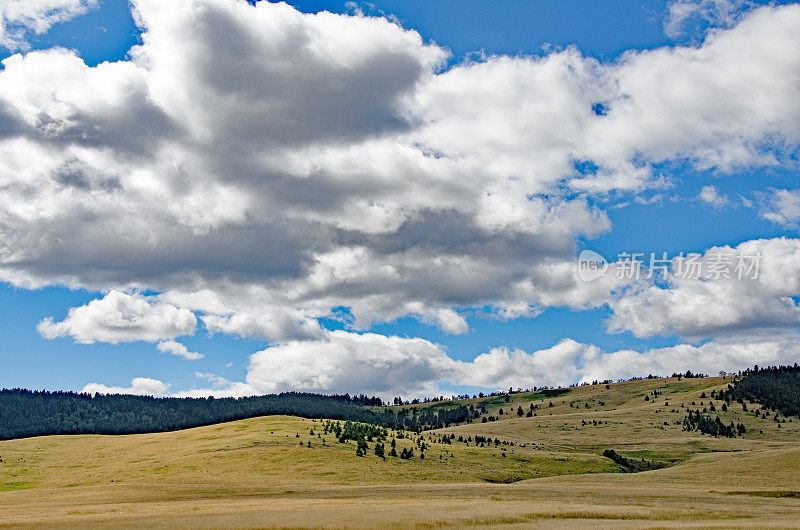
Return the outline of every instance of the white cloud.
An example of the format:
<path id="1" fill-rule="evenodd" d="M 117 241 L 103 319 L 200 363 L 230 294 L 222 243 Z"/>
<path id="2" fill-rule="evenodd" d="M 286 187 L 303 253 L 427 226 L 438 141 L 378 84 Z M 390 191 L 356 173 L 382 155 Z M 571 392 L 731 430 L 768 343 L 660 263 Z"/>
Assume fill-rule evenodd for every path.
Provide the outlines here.
<path id="1" fill-rule="evenodd" d="M 261 305 L 253 307 L 241 306 L 232 314 L 225 315 L 209 314 L 201 316 L 204 324 L 211 333 L 224 333 L 238 335 L 244 337 L 314 338 L 319 337 L 322 333 L 321 328 L 317 321 L 297 311 L 291 311 L 279 306 L 267 307 Z"/>
<path id="2" fill-rule="evenodd" d="M 689 371 L 714 375 L 721 370 L 736 371 L 751 367 L 755 364 L 766 365 L 794 363 L 800 353 L 797 332 L 737 334 L 707 342 L 699 346 L 685 344 L 641 351 L 625 350 L 605 352 L 596 347 L 566 339 L 549 349 L 528 353 L 518 349 L 496 348 L 476 358 L 473 363 L 464 363 L 468 374 L 481 374 L 477 377 L 467 375 L 464 380 L 487 388 L 528 387 L 546 385 L 566 385 L 575 382 L 584 382 L 625 379 L 653 374 L 664 376 Z"/>
<path id="3" fill-rule="evenodd" d="M 292 390 L 326 393 L 364 393 L 388 398 L 395 395 L 412 396 L 434 395 L 449 384 L 465 384 L 483 386 L 491 386 L 511 376 L 511 369 L 494 368 L 488 360 L 480 361 L 480 366 L 452 360 L 442 346 L 420 338 L 409 338 L 365 333 L 361 334 L 344 331 L 327 332 L 323 339 L 312 341 L 291 341 L 275 345 L 251 355 L 245 382 L 231 382 L 212 374 L 195 374 L 213 383 L 211 387 L 195 389 L 177 394 L 181 396 L 235 396 L 271 393 Z M 552 373 L 559 370 L 555 367 L 551 367 Z"/>
<path id="4" fill-rule="evenodd" d="M 748 10 L 758 5 L 756 1 L 748 0 L 671 0 L 667 6 L 667 12 L 664 22 L 664 30 L 666 35 L 672 38 L 679 38 L 689 36 L 693 37 L 703 33 L 706 28 L 727 28 L 733 26 L 742 16 Z"/>
<path id="5" fill-rule="evenodd" d="M 263 394 L 246 383 L 240 382 L 231 382 L 220 376 L 211 373 L 199 372 L 195 372 L 195 377 L 205 380 L 211 383 L 211 387 L 207 388 L 201 388 L 174 393 L 172 397 L 206 397 L 212 395 L 216 397 L 241 397 L 253 395 Z"/>
<path id="6" fill-rule="evenodd" d="M 24 50 L 28 48 L 26 40 L 30 34 L 43 34 L 55 24 L 64 22 L 83 14 L 99 5 L 99 0 L 4 0 L 0 5 L 0 46 L 12 51 L 19 50 Z"/>
<path id="7" fill-rule="evenodd" d="M 439 309 L 435 314 L 434 320 L 441 329 L 447 333 L 452 334 L 463 334 L 469 332 L 469 326 L 465 318 L 452 309 Z"/>
<path id="8" fill-rule="evenodd" d="M 82 306 L 70 309 L 64 321 L 56 322 L 50 317 L 41 321 L 37 328 L 42 336 L 49 339 L 69 336 L 79 343 L 107 342 L 112 343 L 141 341 L 154 342 L 194 333 L 197 320 L 191 311 L 161 302 L 138 293 L 127 293 L 111 290 L 101 299 L 96 299 Z"/>
<path id="9" fill-rule="evenodd" d="M 800 322 L 800 308 L 793 298 L 800 295 L 800 239 L 777 238 L 748 241 L 734 247 L 712 247 L 704 254 L 675 259 L 672 263 L 672 271 L 665 276 L 666 285 L 636 283 L 609 304 L 613 312 L 607 324 L 611 332 L 631 331 L 636 337 L 651 337 L 655 335 L 675 335 L 693 338 L 701 338 L 745 330 L 768 328 L 795 328 Z"/>
<path id="10" fill-rule="evenodd" d="M 760 213 L 762 217 L 777 224 L 790 227 L 796 226 L 800 220 L 800 189 L 791 190 L 783 189 L 772 189 L 769 193 L 761 195 L 765 204 Z"/>
<path id="11" fill-rule="evenodd" d="M 96 393 L 105 394 L 121 394 L 142 395 L 161 396 L 165 395 L 169 386 L 158 380 L 150 378 L 140 377 L 131 379 L 131 387 L 115 387 L 97 383 L 88 383 L 80 392 L 92 394 Z"/>
<path id="12" fill-rule="evenodd" d="M 730 199 L 724 193 L 720 193 L 716 186 L 712 185 L 707 185 L 702 188 L 698 196 L 698 199 L 711 206 L 718 209 L 730 204 Z"/>
<path id="13" fill-rule="evenodd" d="M 169 353 L 178 356 L 187 360 L 198 360 L 204 358 L 204 355 L 196 352 L 191 352 L 184 344 L 172 340 L 168 341 L 159 341 L 156 346 L 159 351 L 163 353 Z"/>
<path id="14" fill-rule="evenodd" d="M 580 379 L 582 374 L 579 366 L 575 361 L 585 358 L 592 358 L 601 352 L 596 347 L 580 343 L 570 339 L 564 339 L 553 347 L 528 353 L 520 349 L 511 349 L 504 347 L 498 347 L 478 356 L 470 363 L 459 363 L 459 377 L 452 382 L 491 389 L 514 387 L 519 388 L 531 388 L 535 386 L 553 385 L 568 385 Z"/>
<path id="15" fill-rule="evenodd" d="M 800 353 L 800 336 L 795 332 L 739 334 L 707 342 L 699 346 L 685 344 L 643 351 L 625 350 L 606 352 L 595 346 L 565 339 L 551 347 L 531 352 L 503 347 L 494 348 L 469 362 L 453 360 L 440 345 L 422 339 L 333 331 L 320 341 L 293 341 L 268 348 L 252 355 L 245 382 L 232 382 L 213 374 L 196 373 L 197 377 L 213 383 L 210 387 L 192 389 L 174 395 L 184 397 L 257 395 L 292 390 L 328 393 L 362 392 L 388 399 L 400 395 L 408 398 L 446 394 L 454 387 L 490 390 L 564 385 L 610 379 L 614 380 L 653 374 L 665 376 L 688 370 L 715 375 L 719 370 L 736 371 L 758 364 L 765 365 L 794 362 Z"/>
<path id="16" fill-rule="evenodd" d="M 663 201 L 664 197 L 660 194 L 655 194 L 650 197 L 645 197 L 637 195 L 634 200 L 637 204 L 646 205 L 657 204 Z"/>
<path id="17" fill-rule="evenodd" d="M 383 18 L 300 13 L 286 4 L 224 0 L 134 0 L 135 17 L 142 28 L 142 45 L 130 50 L 132 59 L 89 67 L 71 51 L 56 49 L 11 56 L 0 73 L 0 279 L 24 287 L 59 284 L 95 289 L 155 291 L 162 294 L 146 303 L 182 314 L 182 322 L 127 330 L 126 323 L 107 325 L 100 311 L 117 311 L 111 304 L 75 309 L 76 318 L 40 324 L 44 336 L 72 336 L 81 341 L 167 340 L 194 330 L 195 312 L 210 331 L 281 341 L 322 339 L 318 318 L 343 305 L 352 311 L 355 328 L 412 314 L 453 333 L 469 330 L 460 310 L 491 305 L 498 314 L 533 314 L 553 304 L 579 308 L 601 306 L 620 285 L 611 278 L 589 284 L 576 282 L 572 263 L 576 238 L 591 239 L 612 228 L 598 197 L 621 196 L 664 184 L 652 176 L 652 164 L 681 160 L 722 173 L 743 166 L 781 163 L 780 153 L 794 152 L 800 139 L 800 91 L 792 74 L 800 71 L 800 5 L 755 9 L 735 27 L 711 34 L 701 46 L 629 52 L 613 63 L 600 63 L 571 48 L 536 57 L 491 57 L 441 70 L 447 52 Z M 591 110 L 599 101 L 608 108 L 603 117 Z M 576 171 L 583 162 L 597 170 Z"/>
<path id="18" fill-rule="evenodd" d="M 583 360 L 580 380 L 585 382 L 608 379 L 614 380 L 653 374 L 665 376 L 690 370 L 696 373 L 715 375 L 721 370 L 731 372 L 753 367 L 755 364 L 766 365 L 791 364 L 795 362 L 800 354 L 800 336 L 795 332 L 783 331 L 777 333 L 773 332 L 738 335 L 734 334 L 722 339 L 716 339 L 697 346 L 686 344 L 680 344 L 672 347 L 653 349 L 640 352 L 629 350 L 622 350 Z"/>
<path id="19" fill-rule="evenodd" d="M 421 394 L 435 391 L 435 383 L 454 369 L 456 364 L 439 345 L 417 338 L 390 337 L 369 333 L 359 334 L 342 331 L 332 331 L 321 341 L 292 341 L 279 344 L 251 355 L 246 381 L 256 393 L 277 392 L 290 389 L 329 393 L 353 392 L 355 388 L 367 394 L 385 394 L 393 392 L 405 394 Z"/>

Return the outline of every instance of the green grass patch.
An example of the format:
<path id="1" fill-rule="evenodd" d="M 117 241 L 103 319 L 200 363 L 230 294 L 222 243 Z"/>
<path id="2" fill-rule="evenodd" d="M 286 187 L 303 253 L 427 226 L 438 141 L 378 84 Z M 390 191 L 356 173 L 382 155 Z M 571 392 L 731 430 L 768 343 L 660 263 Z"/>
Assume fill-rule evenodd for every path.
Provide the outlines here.
<path id="1" fill-rule="evenodd" d="M 23 481 L 16 481 L 14 482 L 0 482 L 0 492 L 7 491 L 11 491 L 36 487 L 37 483 L 33 482 Z"/>

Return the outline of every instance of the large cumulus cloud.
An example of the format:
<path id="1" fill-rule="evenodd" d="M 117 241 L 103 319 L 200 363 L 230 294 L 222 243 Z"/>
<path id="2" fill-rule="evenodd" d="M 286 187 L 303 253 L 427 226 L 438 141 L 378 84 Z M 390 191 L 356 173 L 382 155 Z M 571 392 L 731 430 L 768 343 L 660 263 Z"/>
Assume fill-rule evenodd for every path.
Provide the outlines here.
<path id="1" fill-rule="evenodd" d="M 629 331 L 640 337 L 651 337 L 655 335 L 676 335 L 696 340 L 711 336 L 771 329 L 796 328 L 800 323 L 800 308 L 795 300 L 800 294 L 800 240 L 792 238 L 775 238 L 747 241 L 735 247 L 724 246 L 710 248 L 703 254 L 688 255 L 674 259 L 671 270 L 664 275 L 662 284 L 637 282 L 609 303 L 613 313 L 608 322 L 611 331 Z"/>
<path id="2" fill-rule="evenodd" d="M 39 332 L 46 338 L 70 336 L 78 343 L 86 343 L 103 342 L 112 343 L 142 341 L 156 342 L 163 338 L 171 338 L 194 333 L 197 321 L 195 315 L 187 309 L 156 301 L 137 293 L 130 294 L 112 290 L 101 299 L 96 299 L 84 305 L 70 309 L 64 321 L 56 322 L 51 318 L 43 319 L 38 326 Z"/>
<path id="3" fill-rule="evenodd" d="M 576 280 L 571 262 L 577 237 L 592 238 L 611 229 L 603 199 L 659 185 L 652 164 L 677 160 L 724 172 L 738 167 L 779 163 L 800 141 L 800 40 L 800 6 L 766 7 L 753 11 L 732 29 L 711 33 L 702 45 L 626 53 L 614 63 L 600 63 L 571 48 L 535 57 L 493 57 L 445 68 L 446 51 L 383 18 L 301 13 L 286 5 L 225 0 L 135 0 L 132 5 L 143 36 L 128 60 L 88 67 L 70 50 L 54 49 L 11 56 L 0 71 L 0 279 L 22 287 L 58 284 L 124 293 L 157 291 L 157 301 L 198 316 L 209 331 L 264 338 L 286 344 L 329 340 L 317 320 L 339 306 L 350 310 L 355 328 L 410 314 L 455 334 L 469 331 L 459 309 L 490 306 L 500 315 L 531 315 L 548 306 L 595 307 L 611 301 L 623 284 L 610 276 L 592 284 Z M 63 322 L 45 321 L 40 328 L 46 336 L 70 335 L 79 340 L 132 340 L 127 330 L 92 339 L 77 326 L 84 312 L 95 330 L 109 327 L 80 308 Z M 618 304 L 613 326 L 633 330 L 635 323 Z M 171 329 L 138 337 L 155 341 L 180 335 Z"/>

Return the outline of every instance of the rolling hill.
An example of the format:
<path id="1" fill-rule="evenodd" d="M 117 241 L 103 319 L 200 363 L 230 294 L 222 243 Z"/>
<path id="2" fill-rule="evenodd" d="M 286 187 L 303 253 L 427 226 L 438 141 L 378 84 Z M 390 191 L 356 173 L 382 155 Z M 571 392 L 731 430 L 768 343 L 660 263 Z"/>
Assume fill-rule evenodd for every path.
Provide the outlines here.
<path id="1" fill-rule="evenodd" d="M 728 390 L 732 377 L 651 379 L 575 387 L 557 395 L 529 393 L 391 408 L 433 410 L 460 405 L 480 411 L 470 422 L 416 433 L 381 427 L 369 441 L 365 456 L 357 456 L 358 442 L 341 437 L 346 421 L 286 416 L 258 417 L 170 432 L 122 435 L 59 435 L 0 441 L 0 525 L 46 525 L 299 527 L 474 526 L 504 527 L 540 524 L 569 527 L 613 522 L 614 526 L 793 527 L 800 525 L 800 420 L 743 400 L 726 403 L 717 397 Z M 689 409 L 745 428 L 733 437 L 713 436 L 685 428 Z M 397 454 L 413 451 L 411 458 L 388 456 L 393 439 Z M 385 446 L 385 458 L 374 454 L 378 442 Z"/>

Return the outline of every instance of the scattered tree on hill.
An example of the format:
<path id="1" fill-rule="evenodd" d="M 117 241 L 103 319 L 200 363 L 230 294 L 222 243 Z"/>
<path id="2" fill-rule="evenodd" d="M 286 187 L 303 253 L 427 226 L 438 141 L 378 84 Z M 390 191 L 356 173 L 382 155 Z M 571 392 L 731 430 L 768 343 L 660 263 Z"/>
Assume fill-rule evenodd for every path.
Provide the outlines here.
<path id="1" fill-rule="evenodd" d="M 691 431 L 697 431 L 717 437 L 735 437 L 737 433 L 742 434 L 747 431 L 743 424 L 735 425 L 732 421 L 729 425 L 725 425 L 721 420 L 719 416 L 713 419 L 697 410 L 689 410 L 687 415 L 684 419 L 683 424 L 684 430 Z"/>
<path id="2" fill-rule="evenodd" d="M 603 456 L 612 460 L 619 465 L 623 467 L 626 472 L 639 472 L 662 468 L 666 466 L 664 463 L 642 459 L 638 460 L 622 456 L 612 449 L 607 449 L 603 451 Z"/>

